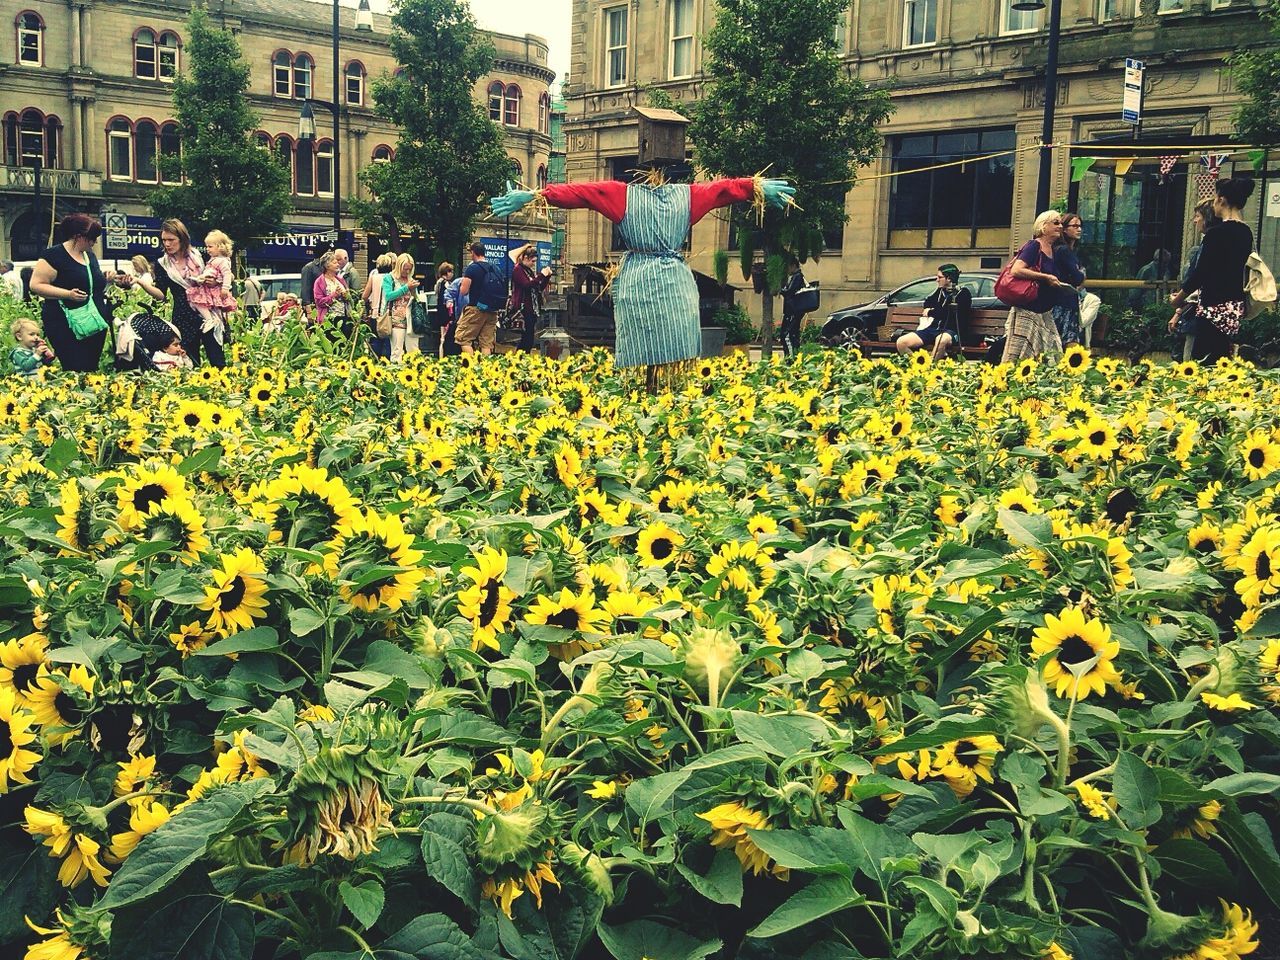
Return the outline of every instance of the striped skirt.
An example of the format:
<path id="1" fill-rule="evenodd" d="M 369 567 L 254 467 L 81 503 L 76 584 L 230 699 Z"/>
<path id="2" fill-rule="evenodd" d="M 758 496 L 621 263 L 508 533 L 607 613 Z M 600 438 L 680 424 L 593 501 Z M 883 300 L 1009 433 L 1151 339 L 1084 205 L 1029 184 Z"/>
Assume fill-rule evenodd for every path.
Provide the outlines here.
<path id="1" fill-rule="evenodd" d="M 1006 341 L 1002 362 L 1009 363 L 1042 356 L 1054 361 L 1062 357 L 1063 349 L 1061 339 L 1053 319 L 1052 309 L 1041 314 L 1019 307 L 1012 307 L 1005 328 Z"/>

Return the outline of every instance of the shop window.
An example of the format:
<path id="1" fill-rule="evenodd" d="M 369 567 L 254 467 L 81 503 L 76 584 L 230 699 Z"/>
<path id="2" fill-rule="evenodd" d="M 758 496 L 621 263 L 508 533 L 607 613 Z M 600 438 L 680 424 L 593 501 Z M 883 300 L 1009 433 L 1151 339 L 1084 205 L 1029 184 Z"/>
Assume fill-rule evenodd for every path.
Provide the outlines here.
<path id="1" fill-rule="evenodd" d="M 44 22 L 40 15 L 32 11 L 24 11 L 15 18 L 16 36 L 16 63 L 28 66 L 43 66 L 43 42 Z"/>
<path id="2" fill-rule="evenodd" d="M 1015 136 L 1012 127 L 933 134 L 906 135 L 890 138 L 893 177 L 889 213 L 889 246 L 893 248 L 1003 248 L 1009 244 L 1013 189 Z M 1004 151 L 1011 151 L 1005 155 L 937 169 L 924 169 L 955 161 Z"/>

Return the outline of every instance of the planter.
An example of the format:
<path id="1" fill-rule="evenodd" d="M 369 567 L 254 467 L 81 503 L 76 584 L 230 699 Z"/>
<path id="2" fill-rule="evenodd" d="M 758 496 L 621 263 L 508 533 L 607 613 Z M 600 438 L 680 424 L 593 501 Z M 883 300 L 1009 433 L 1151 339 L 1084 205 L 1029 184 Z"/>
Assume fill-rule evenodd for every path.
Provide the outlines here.
<path id="1" fill-rule="evenodd" d="M 701 327 L 702 348 L 700 356 L 704 358 L 711 358 L 721 356 L 725 346 L 726 330 L 721 327 Z"/>

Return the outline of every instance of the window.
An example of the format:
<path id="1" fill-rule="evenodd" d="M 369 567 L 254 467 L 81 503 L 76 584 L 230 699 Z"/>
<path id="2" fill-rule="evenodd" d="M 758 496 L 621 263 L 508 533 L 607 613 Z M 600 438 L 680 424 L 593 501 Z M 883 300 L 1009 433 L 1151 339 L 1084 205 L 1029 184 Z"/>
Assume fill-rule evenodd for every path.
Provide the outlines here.
<path id="1" fill-rule="evenodd" d="M 292 67 L 292 58 L 288 51 L 277 51 L 273 56 L 273 92 L 276 97 L 290 98 L 292 91 L 291 75 Z"/>
<path id="2" fill-rule="evenodd" d="M 545 165 L 539 165 L 537 169 L 536 178 L 536 183 L 537 189 L 544 189 L 547 185 L 547 169 Z"/>
<path id="3" fill-rule="evenodd" d="M 261 150 L 265 152 L 270 152 L 272 145 L 271 136 L 264 132 L 260 131 L 254 135 L 255 145 Z"/>
<path id="4" fill-rule="evenodd" d="M 60 121 L 54 116 L 46 116 L 37 108 L 26 108 L 20 115 L 14 112 L 5 113 L 3 120 L 4 136 L 4 164 L 11 166 L 33 167 L 38 163 L 47 168 L 57 168 L 59 164 L 59 145 Z"/>
<path id="5" fill-rule="evenodd" d="M 1030 32 L 1037 29 L 1040 11 L 1036 10 L 1023 11 L 1013 9 L 1014 0 L 1002 0 L 1001 11 L 1001 23 L 1000 30 L 1001 34 L 1012 34 Z"/>
<path id="6" fill-rule="evenodd" d="M 503 123 L 508 126 L 520 126 L 521 88 L 514 83 L 507 85 L 504 96 L 504 112 Z"/>
<path id="7" fill-rule="evenodd" d="M 152 30 L 144 28 L 137 31 L 134 36 L 134 69 L 135 77 L 142 79 L 157 79 L 157 54 L 155 34 Z"/>
<path id="8" fill-rule="evenodd" d="M 18 15 L 15 21 L 17 53 L 16 62 L 22 65 L 43 66 L 43 38 L 44 22 L 38 13 L 27 11 Z"/>
<path id="9" fill-rule="evenodd" d="M 539 96 L 538 105 L 538 131 L 545 133 L 550 133 L 549 117 L 550 115 L 550 99 L 548 93 L 543 93 Z"/>
<path id="10" fill-rule="evenodd" d="M 310 99 L 312 94 L 313 60 L 306 54 L 298 54 L 295 58 L 293 64 L 293 98 L 298 99 Z"/>
<path id="11" fill-rule="evenodd" d="M 295 193 L 300 196 L 311 196 L 315 194 L 315 176 L 314 141 L 301 139 L 295 145 L 294 167 L 295 171 Z"/>
<path id="12" fill-rule="evenodd" d="M 334 154 L 332 141 L 325 140 L 319 142 L 316 148 L 316 191 L 319 196 L 332 197 L 334 189 Z"/>
<path id="13" fill-rule="evenodd" d="M 347 65 L 345 73 L 345 104 L 359 106 L 363 105 L 363 97 L 365 74 L 364 66 L 359 61 L 353 61 Z"/>
<path id="14" fill-rule="evenodd" d="M 909 47 L 936 43 L 937 0 L 905 0 L 904 9 L 903 47 Z"/>
<path id="15" fill-rule="evenodd" d="M 521 163 L 517 160 L 511 160 L 512 176 L 515 183 L 519 184 L 523 184 L 523 168 Z"/>
<path id="16" fill-rule="evenodd" d="M 1160 14 L 1178 13 L 1183 11 L 1183 4 L 1182 0 L 1160 0 L 1157 12 Z"/>
<path id="17" fill-rule="evenodd" d="M 694 68 L 694 20 L 695 14 L 693 0 L 671 0 L 671 46 L 670 75 L 671 79 L 680 79 L 692 76 Z"/>
<path id="18" fill-rule="evenodd" d="M 497 123 L 501 123 L 503 118 L 503 108 L 505 93 L 505 85 L 499 81 L 493 81 L 488 88 L 488 95 L 489 115 L 491 120 Z"/>
<path id="19" fill-rule="evenodd" d="M 372 163 L 391 163 L 394 154 L 391 148 L 384 144 L 375 147 L 372 154 Z"/>
<path id="20" fill-rule="evenodd" d="M 847 51 L 847 34 L 849 10 L 846 9 L 839 14 L 832 32 L 832 39 L 836 52 L 839 56 L 843 56 Z"/>
<path id="21" fill-rule="evenodd" d="M 1098 22 L 1107 22 L 1118 18 L 1122 15 L 1121 8 L 1123 0 L 1099 0 L 1098 5 Z"/>
<path id="22" fill-rule="evenodd" d="M 606 86 L 612 87 L 626 85 L 628 78 L 627 54 L 628 50 L 628 9 L 624 7 L 616 7 L 604 11 L 606 42 L 605 78 Z"/>
<path id="23" fill-rule="evenodd" d="M 159 179 L 158 160 L 158 146 L 159 132 L 155 123 L 149 120 L 139 120 L 134 127 L 134 152 L 136 167 L 136 180 L 141 183 L 157 183 Z"/>
<path id="24" fill-rule="evenodd" d="M 160 36 L 157 47 L 158 61 L 158 78 L 165 82 L 172 82 L 177 76 L 179 69 L 179 45 L 177 35 L 171 32 L 166 32 Z"/>
<path id="25" fill-rule="evenodd" d="M 165 158 L 179 158 L 181 153 L 181 145 L 177 123 L 171 121 L 161 125 L 159 139 L 159 147 L 161 159 L 161 181 L 168 184 L 181 183 L 181 176 L 175 164 L 170 162 L 167 166 L 164 162 Z"/>
<path id="26" fill-rule="evenodd" d="M 1012 209 L 1015 136 L 1012 128 L 993 129 L 898 136 L 891 140 L 892 170 L 899 175 L 892 179 L 889 218 L 889 247 L 894 248 L 1004 248 L 1009 242 Z M 1009 150 L 1008 155 L 917 173 L 908 173 L 944 163 Z"/>
<path id="27" fill-rule="evenodd" d="M 281 135 L 275 139 L 274 147 L 277 158 L 282 165 L 289 171 L 292 185 L 293 181 L 294 166 L 293 141 L 286 135 Z"/>
<path id="28" fill-rule="evenodd" d="M 108 160 L 109 164 L 108 179 L 128 181 L 133 180 L 133 168 L 132 163 L 133 155 L 132 125 L 127 119 L 118 117 L 111 120 L 108 124 Z"/>

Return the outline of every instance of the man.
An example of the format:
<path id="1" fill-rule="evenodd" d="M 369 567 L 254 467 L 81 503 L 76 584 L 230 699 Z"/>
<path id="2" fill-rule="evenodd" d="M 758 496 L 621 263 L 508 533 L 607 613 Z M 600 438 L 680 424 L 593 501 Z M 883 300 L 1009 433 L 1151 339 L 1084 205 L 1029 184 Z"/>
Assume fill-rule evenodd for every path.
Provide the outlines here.
<path id="1" fill-rule="evenodd" d="M 250 320 L 257 321 L 261 319 L 262 286 L 254 275 L 250 274 L 245 277 L 243 295 L 243 304 L 246 316 Z"/>
<path id="2" fill-rule="evenodd" d="M 1144 281 L 1168 280 L 1173 276 L 1172 267 L 1172 254 L 1167 250 L 1158 247 L 1153 253 L 1152 260 L 1137 271 L 1137 279 Z M 1131 291 L 1128 298 L 1130 307 L 1137 310 L 1160 300 L 1159 295 L 1148 288 L 1138 288 Z"/>
<path id="3" fill-rule="evenodd" d="M 505 280 L 494 266 L 486 261 L 484 244 L 476 240 L 470 247 L 471 262 L 464 272 L 459 288 L 459 293 L 469 301 L 456 324 L 455 338 L 463 353 L 468 354 L 477 352 L 492 354 L 496 345 L 497 314 L 507 295 Z"/>
<path id="4" fill-rule="evenodd" d="M 301 271 L 301 284 L 300 297 L 303 308 L 308 317 L 314 319 L 315 314 L 314 291 L 314 285 L 315 281 L 322 271 L 321 260 L 330 249 L 330 245 L 326 242 L 322 242 L 316 246 L 316 258 L 304 266 Z"/>
<path id="5" fill-rule="evenodd" d="M 16 299 L 22 299 L 23 285 L 20 275 L 14 268 L 14 264 L 7 260 L 0 260 L 0 290 L 8 293 Z"/>

